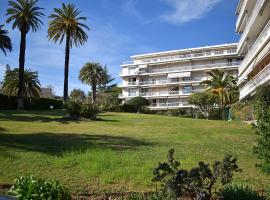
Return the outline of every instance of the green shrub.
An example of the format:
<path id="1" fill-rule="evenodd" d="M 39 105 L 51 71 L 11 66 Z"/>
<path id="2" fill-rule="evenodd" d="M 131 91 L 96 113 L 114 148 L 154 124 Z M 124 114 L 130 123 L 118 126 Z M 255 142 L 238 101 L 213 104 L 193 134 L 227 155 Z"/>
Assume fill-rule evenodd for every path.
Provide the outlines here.
<path id="1" fill-rule="evenodd" d="M 63 108 L 63 104 L 62 100 L 51 99 L 47 98 L 41 98 L 37 99 L 32 99 L 30 102 L 30 99 L 24 99 L 25 109 L 30 110 L 49 110 L 51 105 L 55 108 L 53 109 L 61 109 Z M 17 97 L 13 96 L 8 96 L 1 94 L 0 95 L 0 110 L 12 110 L 17 109 Z"/>
<path id="2" fill-rule="evenodd" d="M 128 197 L 124 199 L 126 200 L 162 200 L 164 199 L 161 194 L 157 193 L 153 193 L 149 194 L 146 194 L 148 195 L 142 194 L 132 194 Z"/>
<path id="3" fill-rule="evenodd" d="M 103 110 L 113 112 L 119 112 L 121 109 L 121 101 L 118 97 L 118 93 L 112 93 L 110 94 L 103 99 L 102 103 L 101 107 L 102 105 Z"/>
<path id="4" fill-rule="evenodd" d="M 85 101 L 81 104 L 80 113 L 80 117 L 86 118 L 89 119 L 96 119 L 97 115 L 99 112 L 98 106 L 97 105 L 93 103 L 88 100 L 86 101 Z"/>
<path id="5" fill-rule="evenodd" d="M 220 198 L 220 199 L 225 200 L 266 200 L 266 198 L 259 195 L 256 191 L 252 189 L 247 186 L 239 185 L 229 185 L 222 189 L 219 194 Z"/>
<path id="6" fill-rule="evenodd" d="M 174 150 L 170 149 L 168 156 L 168 161 L 163 163 L 159 163 L 158 167 L 155 168 L 153 172 L 154 176 L 153 181 L 158 182 L 161 184 L 162 191 L 165 197 L 171 199 L 176 199 L 187 195 L 194 199 L 203 200 L 209 200 L 213 198 L 214 194 L 214 190 L 216 190 L 219 184 L 223 186 L 231 183 L 234 173 L 240 171 L 237 164 L 237 159 L 233 158 L 229 155 L 225 156 L 222 161 L 215 161 L 211 168 L 208 164 L 203 162 L 199 162 L 198 166 L 191 169 L 190 171 L 180 168 L 180 162 L 176 161 L 174 157 Z"/>
<path id="7" fill-rule="evenodd" d="M 71 196 L 69 190 L 58 182 L 59 181 L 52 181 L 52 182 L 37 178 L 33 176 L 24 176 L 17 179 L 16 179 L 15 183 L 11 188 L 9 192 L 9 194 L 15 197 L 20 200 L 24 200 L 28 199 L 35 200 L 66 200 L 71 200 Z"/>
<path id="8" fill-rule="evenodd" d="M 231 108 L 232 114 L 233 119 L 238 120 L 244 121 L 248 121 L 255 120 L 254 111 L 254 105 L 253 107 L 252 103 L 247 103 L 240 102 L 233 104 Z"/>
<path id="9" fill-rule="evenodd" d="M 65 108 L 68 115 L 69 116 L 73 118 L 78 118 L 80 116 L 81 108 L 81 103 L 73 101 L 69 101 L 65 104 Z"/>
<path id="10" fill-rule="evenodd" d="M 141 113 L 144 107 L 149 105 L 150 104 L 148 100 L 146 98 L 142 97 L 138 96 L 140 97 L 135 97 L 128 101 L 127 104 L 130 105 L 134 107 L 137 113 Z"/>
<path id="11" fill-rule="evenodd" d="M 256 125 L 254 125 L 255 132 L 258 136 L 257 142 L 255 146 L 254 147 L 254 151 L 262 162 L 262 167 L 263 167 L 265 171 L 270 170 L 270 169 L 266 169 L 270 166 L 270 89 L 269 84 L 265 86 L 259 87 L 256 92 L 256 102 L 255 106 L 256 110 L 256 117 L 257 121 Z"/>
<path id="12" fill-rule="evenodd" d="M 121 105 L 120 109 L 122 112 L 135 113 L 137 112 L 136 107 L 134 105 L 128 104 L 124 103 L 126 104 Z"/>

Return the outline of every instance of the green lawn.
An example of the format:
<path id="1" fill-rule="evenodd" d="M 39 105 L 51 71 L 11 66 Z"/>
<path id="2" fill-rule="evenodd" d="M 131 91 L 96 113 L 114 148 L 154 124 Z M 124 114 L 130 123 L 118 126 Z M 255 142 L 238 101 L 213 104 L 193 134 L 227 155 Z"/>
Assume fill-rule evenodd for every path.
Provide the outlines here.
<path id="1" fill-rule="evenodd" d="M 270 183 L 270 177 L 260 171 L 255 165 L 258 161 L 252 153 L 252 147 L 256 138 L 249 125 L 237 122 L 210 121 L 151 115 L 115 113 L 100 114 L 101 121 L 70 121 L 62 119 L 63 115 L 62 111 L 46 112 L 42 111 L 30 112 L 5 111 L 0 113 L 0 184 L 12 183 L 15 177 L 32 174 L 49 179 L 59 179 L 74 192 L 105 191 L 147 191 L 155 188 L 155 184 L 151 182 L 153 168 L 158 162 L 166 159 L 168 149 L 175 148 L 177 159 L 181 160 L 184 167 L 189 168 L 195 165 L 201 160 L 211 162 L 217 159 L 222 159 L 225 154 L 229 153 L 238 157 L 240 166 L 244 171 L 235 177 L 235 181 L 250 184 L 258 189 L 267 187 Z"/>

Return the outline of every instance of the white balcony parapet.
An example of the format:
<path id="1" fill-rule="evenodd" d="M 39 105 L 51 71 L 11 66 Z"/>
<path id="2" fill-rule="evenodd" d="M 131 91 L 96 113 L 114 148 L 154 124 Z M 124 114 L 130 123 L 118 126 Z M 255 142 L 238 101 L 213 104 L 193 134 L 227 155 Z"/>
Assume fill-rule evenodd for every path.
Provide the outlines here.
<path id="1" fill-rule="evenodd" d="M 239 52 L 243 45 L 246 40 L 248 32 L 251 30 L 251 26 L 253 25 L 257 16 L 258 16 L 261 9 L 264 4 L 265 0 L 257 0 L 257 2 L 254 9 L 253 10 L 248 20 L 247 21 L 247 22 L 244 32 L 243 32 L 239 41 L 238 46 L 237 52 Z"/>
<path id="2" fill-rule="evenodd" d="M 241 3 L 241 5 L 240 12 L 239 12 L 236 24 L 236 30 L 240 29 L 239 28 L 239 27 L 243 21 L 245 10 L 246 5 L 248 0 L 243 0 Z"/>
<path id="3" fill-rule="evenodd" d="M 160 103 L 150 104 L 150 106 L 148 107 L 153 108 L 171 108 L 176 107 L 174 108 L 180 107 L 184 107 L 191 106 L 186 102 L 173 102 L 171 103 Z"/>
<path id="4" fill-rule="evenodd" d="M 270 21 L 269 21 L 251 48 L 245 57 L 240 66 L 239 71 L 239 75 L 240 75 L 238 83 L 241 83 L 245 78 L 252 70 L 252 69 L 257 66 L 253 66 L 249 68 L 248 67 L 258 53 L 261 49 L 266 43 L 266 42 L 270 40 Z"/>
<path id="5" fill-rule="evenodd" d="M 240 89 L 240 100 L 244 98 L 248 95 L 255 91 L 257 87 L 265 83 L 270 80 L 270 64 L 263 69 L 263 70 L 247 83 Z"/>
<path id="6" fill-rule="evenodd" d="M 141 63 L 144 64 L 153 63 L 170 61 L 174 61 L 186 59 L 195 58 L 207 57 L 211 56 L 226 55 L 233 55 L 237 53 L 237 49 L 229 49 L 225 50 L 220 50 L 204 51 L 199 53 L 195 53 L 183 54 L 171 56 L 164 56 L 162 57 L 149 59 L 141 60 Z M 132 61 L 127 61 L 122 63 L 124 64 L 122 65 L 129 65 L 136 64 Z"/>
<path id="7" fill-rule="evenodd" d="M 147 70 L 147 68 L 143 70 L 137 71 L 133 74 L 120 74 L 120 76 L 126 76 L 139 75 L 157 73 L 165 73 L 180 72 L 198 70 L 203 69 L 201 70 L 214 68 L 229 67 L 237 67 L 239 66 L 241 62 L 239 61 L 236 62 L 219 63 L 213 64 L 209 64 L 188 66 L 174 67 L 166 67 L 154 69 L 148 68 Z"/>

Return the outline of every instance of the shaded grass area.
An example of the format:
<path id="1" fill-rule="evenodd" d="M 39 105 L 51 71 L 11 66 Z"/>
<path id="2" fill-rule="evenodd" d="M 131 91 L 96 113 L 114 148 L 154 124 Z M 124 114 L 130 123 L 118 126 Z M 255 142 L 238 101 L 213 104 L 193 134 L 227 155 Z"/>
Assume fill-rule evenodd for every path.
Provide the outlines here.
<path id="1" fill-rule="evenodd" d="M 1 165 L 0 176 L 0 184 L 12 183 L 13 179 L 19 176 L 33 174 L 43 178 L 58 179 L 66 185 L 74 192 L 129 191 L 147 191 L 155 189 L 155 184 L 151 182 L 152 171 L 159 161 L 166 160 L 168 148 L 175 148 L 177 159 L 181 160 L 183 167 L 189 168 L 195 165 L 201 160 L 212 162 L 216 159 L 222 159 L 224 155 L 228 153 L 238 157 L 240 166 L 243 170 L 242 174 L 237 175 L 235 181 L 250 184 L 257 189 L 266 188 L 270 182 L 270 178 L 254 166 L 258 161 L 252 153 L 252 147 L 256 138 L 249 125 L 238 122 L 229 122 L 186 119 L 153 115 L 144 115 L 120 113 L 105 113 L 100 115 L 98 121 L 75 121 L 67 120 L 63 111 L 26 111 L 0 111 L 0 161 Z"/>

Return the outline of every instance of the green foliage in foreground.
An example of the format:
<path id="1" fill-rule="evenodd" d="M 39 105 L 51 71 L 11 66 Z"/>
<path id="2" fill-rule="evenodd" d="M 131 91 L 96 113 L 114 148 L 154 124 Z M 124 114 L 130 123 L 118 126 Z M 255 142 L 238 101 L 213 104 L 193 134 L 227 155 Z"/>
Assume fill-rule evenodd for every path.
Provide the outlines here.
<path id="1" fill-rule="evenodd" d="M 175 156 L 177 160 L 181 160 L 181 167 L 189 170 L 202 160 L 208 163 L 212 163 L 216 160 L 221 160 L 225 154 L 235 155 L 238 159 L 238 163 L 243 172 L 234 175 L 234 184 L 244 183 L 257 190 L 266 189 L 270 184 L 270 177 L 254 166 L 259 161 L 252 152 L 252 147 L 257 138 L 249 125 L 236 121 L 231 122 L 207 120 L 201 120 L 155 115 L 120 113 L 102 113 L 97 116 L 101 120 L 85 121 L 65 119 L 66 113 L 60 110 L 54 111 L 0 111 L 0 161 L 1 165 L 0 176 L 0 184 L 12 184 L 16 177 L 32 174 L 43 179 L 52 180 L 58 180 L 70 189 L 72 193 L 105 192 L 115 192 L 119 193 L 130 192 L 146 192 L 155 191 L 156 185 L 151 181 L 153 169 L 159 161 L 163 160 L 169 148 L 174 148 L 177 153 Z"/>
<path id="2" fill-rule="evenodd" d="M 263 197 L 256 192 L 256 191 L 252 189 L 247 186 L 239 185 L 229 185 L 227 186 L 221 190 L 219 194 L 221 199 L 224 200 L 266 200 L 266 197 Z"/>
<path id="3" fill-rule="evenodd" d="M 71 196 L 70 193 L 67 188 L 66 188 L 57 181 L 52 181 L 52 182 L 40 179 L 33 176 L 23 176 L 17 179 L 16 179 L 15 183 L 11 188 L 9 192 L 10 194 L 11 195 L 15 197 L 19 200 L 30 200 L 28 199 L 35 200 L 71 200 Z"/>
<path id="4" fill-rule="evenodd" d="M 256 95 L 257 99 L 256 100 L 257 122 L 255 126 L 255 131 L 256 133 L 259 137 L 256 145 L 254 148 L 254 150 L 257 155 L 263 162 L 264 168 L 269 167 L 270 165 L 270 90 L 269 86 L 263 86 L 257 90 L 257 94 Z M 270 169 L 267 170 L 270 171 Z"/>
<path id="5" fill-rule="evenodd" d="M 202 161 L 199 162 L 197 167 L 195 167 L 190 170 L 186 170 L 182 168 L 179 161 L 175 160 L 174 153 L 174 149 L 170 149 L 168 155 L 168 161 L 163 163 L 159 163 L 158 167 L 154 169 L 154 176 L 153 181 L 161 183 L 163 193 L 167 199 L 176 199 L 181 198 L 185 195 L 187 195 L 192 199 L 204 200 L 208 200 L 213 199 L 214 195 L 215 195 L 214 191 L 218 189 L 216 188 L 221 185 L 224 186 L 232 182 L 234 173 L 241 171 L 237 164 L 237 160 L 230 155 L 225 156 L 222 161 L 215 161 L 211 168 L 209 164 Z"/>

